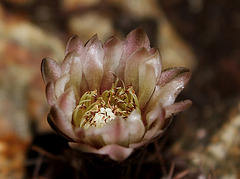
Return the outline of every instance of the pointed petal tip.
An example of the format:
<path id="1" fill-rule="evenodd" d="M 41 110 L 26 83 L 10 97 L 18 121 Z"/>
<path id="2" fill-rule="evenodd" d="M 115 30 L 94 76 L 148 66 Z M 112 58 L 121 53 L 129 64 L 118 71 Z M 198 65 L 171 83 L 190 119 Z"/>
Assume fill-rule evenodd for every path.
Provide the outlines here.
<path id="1" fill-rule="evenodd" d="M 192 106 L 192 101 L 190 100 L 183 100 L 185 101 L 178 102 L 173 104 L 169 106 L 167 106 L 165 107 L 166 113 L 165 117 L 167 118 L 170 117 L 170 116 L 185 110 Z"/>
<path id="2" fill-rule="evenodd" d="M 71 52 L 74 51 L 74 50 L 79 52 L 80 54 L 83 49 L 83 44 L 78 35 L 73 35 L 69 40 L 66 47 L 65 55 L 66 55 Z"/>
<path id="3" fill-rule="evenodd" d="M 46 84 L 51 81 L 54 81 L 60 76 L 61 72 L 59 64 L 54 60 L 50 58 L 44 58 L 41 63 L 41 72 L 44 83 Z"/>

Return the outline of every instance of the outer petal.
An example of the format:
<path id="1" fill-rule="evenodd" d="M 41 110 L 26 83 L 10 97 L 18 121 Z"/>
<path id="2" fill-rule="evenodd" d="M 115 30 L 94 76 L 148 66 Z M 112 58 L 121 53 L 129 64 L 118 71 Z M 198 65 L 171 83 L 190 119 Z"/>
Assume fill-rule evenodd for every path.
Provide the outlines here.
<path id="1" fill-rule="evenodd" d="M 107 155 L 113 160 L 120 162 L 126 159 L 130 156 L 133 151 L 133 149 L 131 148 L 126 148 L 118 145 L 112 144 L 113 145 L 108 145 L 100 149 L 98 153 L 104 155 L 104 154 Z"/>
<path id="2" fill-rule="evenodd" d="M 128 128 L 124 119 L 120 117 L 116 117 L 113 121 L 109 122 L 108 124 L 101 128 L 90 127 L 90 128 L 85 131 L 86 139 L 92 138 L 90 139 L 93 140 L 94 140 L 100 136 L 101 136 L 103 140 L 106 145 L 113 144 L 118 144 L 123 146 L 127 146 L 129 141 L 129 133 Z"/>
<path id="3" fill-rule="evenodd" d="M 139 71 L 139 91 L 138 96 L 140 107 L 140 109 L 143 109 L 148 101 L 152 95 L 157 83 L 157 81 L 160 76 L 161 71 L 160 58 L 158 51 L 151 57 L 151 58 L 140 66 Z"/>
<path id="4" fill-rule="evenodd" d="M 177 96 L 183 89 L 185 85 L 188 81 L 190 79 L 191 73 L 189 72 L 185 72 L 177 76 L 172 80 L 168 83 L 163 86 L 156 86 L 156 88 L 150 100 L 146 109 L 146 113 L 147 112 L 151 111 L 156 104 L 160 103 L 164 106 L 163 107 L 173 104 Z"/>
<path id="5" fill-rule="evenodd" d="M 69 82 L 65 85 L 65 90 L 70 87 L 73 87 L 76 98 L 79 98 L 80 94 L 80 86 L 82 78 L 82 66 L 81 59 L 79 55 L 76 51 L 73 51 L 69 53 L 68 54 L 65 58 L 63 63 L 62 64 L 62 73 L 65 74 L 69 74 L 70 76 Z"/>
<path id="6" fill-rule="evenodd" d="M 116 74 L 116 71 L 119 64 L 120 59 L 122 54 L 123 49 L 122 45 L 123 47 L 122 41 L 117 38 L 113 37 L 112 37 L 105 43 L 103 49 L 104 49 L 104 53 L 105 55 L 103 61 L 103 69 L 104 69 L 102 82 L 101 87 L 101 91 L 104 91 L 111 88 L 113 81 L 114 83 L 114 78 L 113 74 L 117 75 Z"/>
<path id="7" fill-rule="evenodd" d="M 133 87 L 136 93 L 138 93 L 139 83 L 139 67 L 150 55 L 146 48 L 142 48 L 137 51 L 137 52 L 132 55 L 127 59 L 126 64 L 124 78 L 125 85 L 133 85 Z"/>
<path id="8" fill-rule="evenodd" d="M 83 51 L 84 49 L 84 46 L 82 42 L 78 36 L 77 35 L 73 35 L 69 40 L 66 47 L 65 55 L 66 55 L 71 52 L 73 51 L 77 51 L 80 55 Z"/>
<path id="9" fill-rule="evenodd" d="M 167 118 L 174 114 L 187 109 L 188 108 L 192 105 L 192 102 L 190 100 L 186 100 L 184 101 L 180 101 L 182 102 L 175 103 L 169 106 L 165 107 L 166 113 L 165 119 L 166 118 Z"/>
<path id="10" fill-rule="evenodd" d="M 149 52 L 150 48 L 150 42 L 148 37 L 144 30 L 142 28 L 138 28 L 130 32 L 127 36 L 127 38 L 124 45 L 124 49 L 123 58 L 127 58 L 128 57 L 134 52 L 140 48 L 145 47 Z"/>
<path id="11" fill-rule="evenodd" d="M 120 162 L 126 159 L 130 156 L 133 151 L 133 149 L 131 148 L 127 148 L 117 145 L 114 144 L 103 147 L 98 150 L 97 149 L 85 144 L 79 143 L 70 142 L 69 145 L 74 149 L 79 150 L 83 152 L 93 153 L 103 155 L 108 155 L 112 160 Z"/>
<path id="12" fill-rule="evenodd" d="M 137 110 L 133 110 L 135 111 L 132 111 L 130 115 L 129 114 L 127 121 L 126 119 L 127 126 L 129 129 L 129 142 L 130 144 L 133 143 L 139 142 L 142 138 L 145 132 L 145 127 L 142 121 L 141 114 Z"/>
<path id="13" fill-rule="evenodd" d="M 152 139 L 156 136 L 163 126 L 165 122 L 165 112 L 163 108 L 162 108 L 160 104 L 155 108 L 155 109 L 147 114 L 146 119 L 147 123 L 147 127 L 148 131 L 145 134 L 143 138 L 143 141 Z"/>
<path id="14" fill-rule="evenodd" d="M 74 140 L 76 139 L 72 126 L 71 121 L 66 118 L 66 116 L 62 110 L 56 105 L 53 105 L 50 110 L 49 117 L 50 122 L 52 122 L 51 126 L 53 125 L 63 134 L 69 138 Z"/>
<path id="15" fill-rule="evenodd" d="M 64 93 L 66 84 L 68 83 L 70 79 L 70 75 L 68 74 L 66 74 L 62 76 L 55 82 L 55 93 L 57 98 L 63 94 Z"/>
<path id="16" fill-rule="evenodd" d="M 147 49 L 149 52 L 150 48 L 150 43 L 149 39 L 147 35 L 142 28 L 137 28 L 129 33 L 125 41 L 123 48 L 123 52 L 120 63 L 119 64 L 117 72 L 117 76 L 122 79 L 124 79 L 124 75 L 126 62 L 127 58 L 132 54 L 139 49 L 143 47 Z"/>
<path id="17" fill-rule="evenodd" d="M 41 69 L 42 77 L 44 81 L 45 85 L 46 84 L 51 81 L 54 81 L 59 78 L 61 74 L 61 70 L 59 65 L 55 60 L 48 58 L 44 58 L 42 61 L 41 65 Z"/>
<path id="18" fill-rule="evenodd" d="M 66 120 L 72 121 L 72 115 L 74 108 L 75 110 L 76 104 L 75 96 L 73 88 L 69 88 L 68 90 L 61 95 L 58 101 L 58 104 L 61 110 L 62 110 L 66 117 Z"/>
<path id="19" fill-rule="evenodd" d="M 99 90 L 102 79 L 103 73 L 103 62 L 104 52 L 103 50 L 101 41 L 99 40 L 98 39 L 97 35 L 94 35 L 86 45 L 85 48 L 85 56 L 83 60 L 83 70 L 88 86 L 90 90 Z"/>
<path id="20" fill-rule="evenodd" d="M 54 88 L 54 83 L 53 82 L 49 82 L 46 87 L 46 93 L 47 101 L 50 106 L 54 105 L 56 102 L 56 98 Z"/>
<path id="21" fill-rule="evenodd" d="M 162 108 L 160 104 L 156 106 L 154 110 L 147 114 L 146 121 L 147 124 L 146 129 L 147 130 L 141 141 L 137 143 L 130 144 L 129 147 L 134 148 L 142 147 L 143 146 L 151 142 L 156 139 L 156 137 L 160 135 L 164 130 L 161 129 L 165 122 L 165 112 L 163 108 Z"/>
<path id="22" fill-rule="evenodd" d="M 189 72 L 189 69 L 182 67 L 177 67 L 173 68 L 169 68 L 163 71 L 161 75 L 161 77 L 158 82 L 158 85 L 163 86 L 167 83 L 171 81 L 172 80 L 177 76 L 186 72 Z"/>

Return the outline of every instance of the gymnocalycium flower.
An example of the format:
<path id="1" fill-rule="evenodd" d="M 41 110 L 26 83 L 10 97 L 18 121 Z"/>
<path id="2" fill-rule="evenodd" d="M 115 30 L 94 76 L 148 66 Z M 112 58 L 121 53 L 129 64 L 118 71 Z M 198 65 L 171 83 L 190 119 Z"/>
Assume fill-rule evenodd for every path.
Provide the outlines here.
<path id="1" fill-rule="evenodd" d="M 107 155 L 113 160 L 118 161 L 122 161 L 129 157 L 135 149 L 144 146 L 160 137 L 168 125 L 172 115 L 188 108 L 191 104 L 190 100 L 174 103 L 177 96 L 182 90 L 188 81 L 191 74 L 188 69 L 180 67 L 172 68 L 162 71 L 161 59 L 158 49 L 150 47 L 149 39 L 143 29 L 137 28 L 129 33 L 126 39 L 122 41 L 115 37 L 112 37 L 103 44 L 95 34 L 84 46 L 78 36 L 73 36 L 69 41 L 66 48 L 66 55 L 61 65 L 52 59 L 48 58 L 43 59 L 41 68 L 43 79 L 46 85 L 46 95 L 50 110 L 48 117 L 48 121 L 53 129 L 70 140 L 69 145 L 73 148 L 83 152 Z"/>

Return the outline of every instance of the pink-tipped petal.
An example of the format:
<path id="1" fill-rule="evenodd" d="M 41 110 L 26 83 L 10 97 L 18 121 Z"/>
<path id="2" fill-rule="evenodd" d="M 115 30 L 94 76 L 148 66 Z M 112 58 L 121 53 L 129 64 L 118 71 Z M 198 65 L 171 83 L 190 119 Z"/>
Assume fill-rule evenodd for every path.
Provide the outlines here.
<path id="1" fill-rule="evenodd" d="M 71 148 L 75 149 L 76 150 L 80 150 L 78 151 L 89 153 L 93 153 L 101 155 L 105 155 L 109 156 L 109 158 L 115 161 L 121 162 L 122 161 L 123 161 L 129 157 L 133 151 L 133 149 L 131 148 L 127 148 L 117 145 L 114 144 L 105 146 L 99 149 L 97 149 L 93 147 L 82 143 L 78 143 L 70 142 L 69 144 Z"/>
<path id="2" fill-rule="evenodd" d="M 148 52 L 149 50 L 150 52 L 150 43 L 149 39 L 147 35 L 142 28 L 137 28 L 129 33 L 124 43 L 123 48 L 123 52 L 117 71 L 117 75 L 120 79 L 124 79 L 124 77 L 126 61 L 130 56 L 141 48 L 146 48 Z"/>
<path id="3" fill-rule="evenodd" d="M 127 126 L 129 129 L 129 142 L 130 144 L 133 143 L 139 142 L 142 138 L 145 132 L 145 127 L 142 121 L 141 115 L 139 111 L 135 110 L 134 111 L 133 110 L 129 116 L 128 117 L 126 121 L 127 125 Z"/>
<path id="4" fill-rule="evenodd" d="M 85 56 L 83 60 L 83 70 L 85 77 L 87 83 L 90 90 L 100 90 L 100 85 L 102 80 L 103 72 L 103 62 L 104 52 L 103 50 L 101 41 L 99 40 L 98 39 L 97 35 L 96 35 L 92 37 L 86 45 L 85 48 L 85 52 L 86 52 Z"/>
<path id="5" fill-rule="evenodd" d="M 60 96 L 58 100 L 58 104 L 60 108 L 64 113 L 66 115 L 66 119 L 70 121 L 71 123 L 72 119 L 72 115 L 74 108 L 75 110 L 76 104 L 75 95 L 73 89 L 74 88 L 70 88 Z"/>
<path id="6" fill-rule="evenodd" d="M 158 82 L 158 85 L 163 86 L 167 83 L 171 81 L 174 78 L 179 75 L 186 72 L 189 72 L 189 69 L 182 67 L 177 67 L 173 68 L 169 68 L 163 71 L 161 75 L 161 77 Z"/>
<path id="7" fill-rule="evenodd" d="M 57 98 L 63 94 L 65 90 L 64 90 L 67 83 L 69 82 L 70 78 L 69 74 L 66 74 L 62 76 L 55 82 L 55 93 Z"/>
<path id="8" fill-rule="evenodd" d="M 130 156 L 133 151 L 133 149 L 131 148 L 126 148 L 118 145 L 112 144 L 113 145 L 108 145 L 98 150 L 98 154 L 106 155 L 110 156 L 108 157 L 115 161 L 121 162 L 128 158 Z"/>
<path id="9" fill-rule="evenodd" d="M 49 82 L 46 87 L 46 95 L 47 101 L 50 106 L 54 105 L 56 102 L 56 98 L 54 88 L 54 83 L 53 82 Z"/>
<path id="10" fill-rule="evenodd" d="M 140 65 L 139 72 L 139 90 L 138 97 L 140 108 L 141 109 L 143 109 L 149 100 L 152 95 L 154 90 L 157 83 L 158 78 L 160 77 L 161 69 L 160 60 L 160 56 L 158 52 L 157 52 L 147 61 Z"/>
<path id="11" fill-rule="evenodd" d="M 131 85 L 133 85 L 133 89 L 134 89 L 136 93 L 138 93 L 139 83 L 139 68 L 142 63 L 144 63 L 144 62 L 149 56 L 150 55 L 146 48 L 142 48 L 137 51 L 137 52 L 132 55 L 127 59 L 126 64 L 124 76 L 124 81 L 126 86 Z"/>
<path id="12" fill-rule="evenodd" d="M 76 139 L 76 137 L 73 131 L 72 125 L 70 120 L 67 119 L 66 116 L 62 110 L 56 105 L 55 105 L 51 107 L 50 112 L 51 113 L 49 113 L 52 120 L 52 121 L 57 128 L 64 134 L 69 138 L 70 138 L 74 140 Z"/>
<path id="13" fill-rule="evenodd" d="M 144 30 L 142 28 L 138 28 L 132 31 L 128 34 L 124 44 L 124 47 L 123 58 L 127 58 L 134 52 L 140 48 L 145 47 L 149 52 L 150 48 L 150 42 L 148 37 Z"/>
<path id="14" fill-rule="evenodd" d="M 191 73 L 189 72 L 185 72 L 181 74 L 172 79 L 169 83 L 167 83 L 163 86 L 159 86 L 157 85 L 153 94 L 149 102 L 146 110 L 147 112 L 151 111 L 154 106 L 159 103 L 161 103 L 163 107 L 168 106 L 174 103 L 175 100 L 178 95 L 184 88 L 184 87 L 189 80 L 191 75 Z"/>
<path id="15" fill-rule="evenodd" d="M 165 120 L 165 112 L 161 105 L 159 103 L 159 105 L 155 107 L 155 109 L 147 114 L 146 119 L 148 131 L 145 134 L 143 138 L 143 142 L 145 140 L 149 140 L 154 138 L 155 137 L 159 134 L 159 131 L 161 131 L 163 126 L 164 126 Z"/>
<path id="16" fill-rule="evenodd" d="M 117 38 L 113 37 L 112 37 L 105 43 L 103 49 L 104 49 L 104 53 L 105 55 L 103 61 L 103 69 L 104 69 L 102 82 L 101 86 L 101 90 L 102 92 L 106 90 L 111 88 L 112 84 L 114 81 L 114 75 L 116 75 L 117 68 L 119 64 L 120 59 L 122 54 L 122 47 L 123 45 L 121 40 Z"/>
<path id="17" fill-rule="evenodd" d="M 192 104 L 193 103 L 189 100 L 184 100 L 186 101 L 180 101 L 182 102 L 175 103 L 169 106 L 167 106 L 165 107 L 166 113 L 165 119 L 166 118 L 167 118 L 173 115 L 174 114 L 175 114 L 181 111 L 185 110 L 191 106 Z"/>
<path id="18" fill-rule="evenodd" d="M 65 74 L 69 74 L 69 78 L 70 78 L 68 82 L 65 86 L 64 90 L 66 90 L 69 88 L 73 87 L 76 98 L 79 98 L 80 94 L 80 86 L 82 78 L 82 64 L 80 55 L 75 51 L 73 51 L 69 53 L 68 54 L 64 60 L 64 61 L 62 64 L 62 73 Z"/>
<path id="19" fill-rule="evenodd" d="M 44 81 L 45 85 L 46 84 L 51 81 L 54 81 L 59 78 L 61 74 L 61 70 L 59 64 L 54 60 L 50 58 L 44 58 L 42 61 L 41 65 L 41 69 L 42 77 Z"/>
<path id="20" fill-rule="evenodd" d="M 66 55 L 71 52 L 74 51 L 76 51 L 80 54 L 83 52 L 84 46 L 82 42 L 78 36 L 77 35 L 73 35 L 68 42 L 66 48 L 65 55 Z"/>

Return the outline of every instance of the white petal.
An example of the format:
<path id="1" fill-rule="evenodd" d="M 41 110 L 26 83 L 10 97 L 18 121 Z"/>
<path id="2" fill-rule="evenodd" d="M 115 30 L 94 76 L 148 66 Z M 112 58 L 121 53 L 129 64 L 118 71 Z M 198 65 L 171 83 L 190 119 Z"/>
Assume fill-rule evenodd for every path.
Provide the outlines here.
<path id="1" fill-rule="evenodd" d="M 140 112 L 137 111 L 137 110 L 133 110 L 135 111 L 132 111 L 130 115 L 128 117 L 126 121 L 127 122 L 127 126 L 129 129 L 129 142 L 130 144 L 133 143 L 139 142 L 142 138 L 145 132 L 145 127 L 142 121 L 142 118 Z"/>

